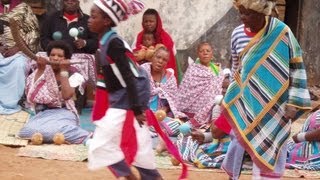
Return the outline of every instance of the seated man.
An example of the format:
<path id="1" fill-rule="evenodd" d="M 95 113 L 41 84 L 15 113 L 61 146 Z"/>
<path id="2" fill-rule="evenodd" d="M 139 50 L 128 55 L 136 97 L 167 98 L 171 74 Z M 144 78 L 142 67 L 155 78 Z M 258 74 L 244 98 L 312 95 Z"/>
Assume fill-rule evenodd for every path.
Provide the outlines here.
<path id="1" fill-rule="evenodd" d="M 74 53 L 87 53 L 94 54 L 98 47 L 98 42 L 97 35 L 88 29 L 88 22 L 89 16 L 81 11 L 80 6 L 80 0 L 63 0 L 63 9 L 47 17 L 42 26 L 41 31 L 41 47 L 45 50 L 48 45 L 50 41 L 57 40 L 62 40 L 69 44 L 72 49 Z M 77 37 L 72 37 L 69 32 L 72 27 L 79 31 Z"/>
<path id="2" fill-rule="evenodd" d="M 14 18 L 19 24 L 20 32 L 21 36 L 28 47 L 28 48 L 34 52 L 38 52 L 39 42 L 39 31 L 38 22 L 36 17 L 29 6 L 19 0 L 1 0 L 0 3 L 0 114 L 11 114 L 19 111 L 21 108 L 18 103 L 24 93 L 25 81 L 27 70 L 26 66 L 28 58 L 23 54 L 19 50 L 14 40 L 8 25 L 9 18 Z"/>

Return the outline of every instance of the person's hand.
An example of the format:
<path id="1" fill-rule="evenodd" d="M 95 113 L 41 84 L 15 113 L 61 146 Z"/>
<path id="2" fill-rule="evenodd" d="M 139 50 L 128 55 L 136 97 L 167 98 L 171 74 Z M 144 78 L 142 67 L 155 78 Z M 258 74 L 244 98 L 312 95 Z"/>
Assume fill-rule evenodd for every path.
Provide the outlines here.
<path id="1" fill-rule="evenodd" d="M 2 54 L 5 58 L 8 57 L 15 55 L 16 53 L 20 51 L 18 47 L 16 46 L 9 48 L 4 48 L 3 52 L 2 53 Z"/>
<path id="2" fill-rule="evenodd" d="M 86 45 L 86 41 L 84 39 L 78 38 L 78 39 L 74 41 L 74 45 L 75 45 L 77 49 L 81 49 L 85 47 Z"/>
<path id="3" fill-rule="evenodd" d="M 298 138 L 297 140 L 297 135 L 299 134 L 296 134 L 292 136 L 292 138 L 295 143 L 299 143 Z"/>
<path id="4" fill-rule="evenodd" d="M 146 122 L 146 117 L 145 113 L 141 113 L 143 114 L 136 115 L 135 117 L 137 120 L 140 126 L 141 128 L 143 124 L 144 125 L 145 120 Z"/>
<path id="5" fill-rule="evenodd" d="M 294 119 L 298 110 L 296 110 L 298 109 L 292 106 L 286 106 L 284 117 L 287 119 Z"/>
<path id="6" fill-rule="evenodd" d="M 205 137 L 203 132 L 199 130 L 195 130 L 191 132 L 191 135 L 193 140 L 197 140 L 199 144 L 203 144 L 204 142 Z"/>
<path id="7" fill-rule="evenodd" d="M 70 64 L 70 60 L 61 60 L 63 61 L 59 61 L 60 72 L 61 71 L 69 71 Z"/>
<path id="8" fill-rule="evenodd" d="M 145 59 L 146 51 L 145 49 L 141 49 L 139 50 L 134 52 L 134 55 L 137 61 L 140 61 Z"/>

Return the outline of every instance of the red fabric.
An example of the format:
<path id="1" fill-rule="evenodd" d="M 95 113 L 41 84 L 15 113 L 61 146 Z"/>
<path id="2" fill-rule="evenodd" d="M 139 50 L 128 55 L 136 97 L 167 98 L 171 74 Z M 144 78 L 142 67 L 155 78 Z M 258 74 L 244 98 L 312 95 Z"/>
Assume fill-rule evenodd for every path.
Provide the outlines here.
<path id="1" fill-rule="evenodd" d="M 224 132 L 228 134 L 230 134 L 231 128 L 231 127 L 228 122 L 224 115 L 222 113 L 214 122 L 215 126 L 220 129 Z"/>
<path id="2" fill-rule="evenodd" d="M 100 118 L 104 117 L 107 110 L 109 106 L 108 92 L 104 89 L 99 87 L 96 88 L 95 97 L 95 101 L 92 112 L 92 121 L 96 121 L 102 119 Z M 104 79 L 103 75 L 99 74 L 98 73 L 97 78 L 99 82 L 99 79 Z"/>
<path id="3" fill-rule="evenodd" d="M 174 43 L 172 39 L 168 33 L 164 30 L 162 25 L 162 21 L 158 13 L 157 16 L 157 24 L 156 29 L 154 33 L 155 39 L 155 44 L 159 44 L 159 43 L 163 44 L 167 47 L 170 52 L 170 59 L 167 64 L 167 68 L 171 68 L 174 69 L 175 73 L 175 76 L 178 80 L 178 70 L 176 66 L 176 62 L 175 55 L 173 51 L 174 45 Z M 140 47 L 143 45 L 142 42 L 144 31 L 143 29 L 137 36 L 137 38 L 136 47 Z"/>
<path id="4" fill-rule="evenodd" d="M 9 8 L 9 12 L 10 11 L 14 8 L 21 3 L 21 0 L 11 0 Z M 1 6 L 0 4 L 0 12 L 1 14 L 4 13 L 4 6 L 0 1 Z"/>
<path id="5" fill-rule="evenodd" d="M 134 127 L 134 114 L 132 110 L 128 110 L 127 113 L 125 121 L 123 126 L 122 133 L 121 144 L 120 146 L 124 154 L 126 162 L 130 165 L 132 164 L 136 155 L 138 149 L 138 145 L 135 128 Z"/>
<path id="6" fill-rule="evenodd" d="M 247 29 L 247 27 L 244 27 L 244 31 L 246 35 L 250 37 L 254 37 L 257 33 L 252 32 Z"/>
<path id="7" fill-rule="evenodd" d="M 148 123 L 148 125 L 152 126 L 154 127 L 156 131 L 163 140 L 165 142 L 167 149 L 170 154 L 174 156 L 174 158 L 178 160 L 182 165 L 182 171 L 180 175 L 179 179 L 187 179 L 187 171 L 188 173 L 187 167 L 183 160 L 182 159 L 178 150 L 176 147 L 169 138 L 162 130 L 159 124 L 159 122 L 156 118 L 153 112 L 149 109 L 147 110 L 146 111 L 146 115 Z"/>
<path id="8" fill-rule="evenodd" d="M 77 18 L 78 18 L 78 13 L 73 14 L 69 14 L 65 12 L 64 13 L 64 17 L 67 18 L 68 21 L 71 21 Z"/>

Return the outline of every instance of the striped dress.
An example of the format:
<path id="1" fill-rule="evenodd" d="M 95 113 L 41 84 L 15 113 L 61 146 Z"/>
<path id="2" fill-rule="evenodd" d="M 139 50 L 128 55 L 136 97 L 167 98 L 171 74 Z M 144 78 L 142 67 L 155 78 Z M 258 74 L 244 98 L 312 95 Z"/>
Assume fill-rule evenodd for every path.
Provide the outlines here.
<path id="1" fill-rule="evenodd" d="M 234 30 L 231 37 L 231 48 L 232 66 L 232 76 L 236 70 L 240 67 L 242 66 L 238 59 L 239 59 L 239 55 L 247 45 L 249 43 L 253 36 L 252 36 L 244 31 L 244 24 L 243 24 L 234 29 Z"/>

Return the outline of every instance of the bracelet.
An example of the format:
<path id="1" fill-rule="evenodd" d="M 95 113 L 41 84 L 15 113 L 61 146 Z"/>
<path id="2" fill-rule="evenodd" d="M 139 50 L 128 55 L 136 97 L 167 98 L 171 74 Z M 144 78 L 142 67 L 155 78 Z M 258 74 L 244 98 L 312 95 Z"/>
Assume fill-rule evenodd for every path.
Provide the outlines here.
<path id="1" fill-rule="evenodd" d="M 302 132 L 302 133 L 297 134 L 297 139 L 299 142 L 303 142 L 306 141 L 305 136 L 306 136 L 306 132 Z"/>
<path id="2" fill-rule="evenodd" d="M 60 76 L 63 77 L 67 77 L 68 79 L 69 75 L 69 72 L 67 71 L 60 71 Z"/>

